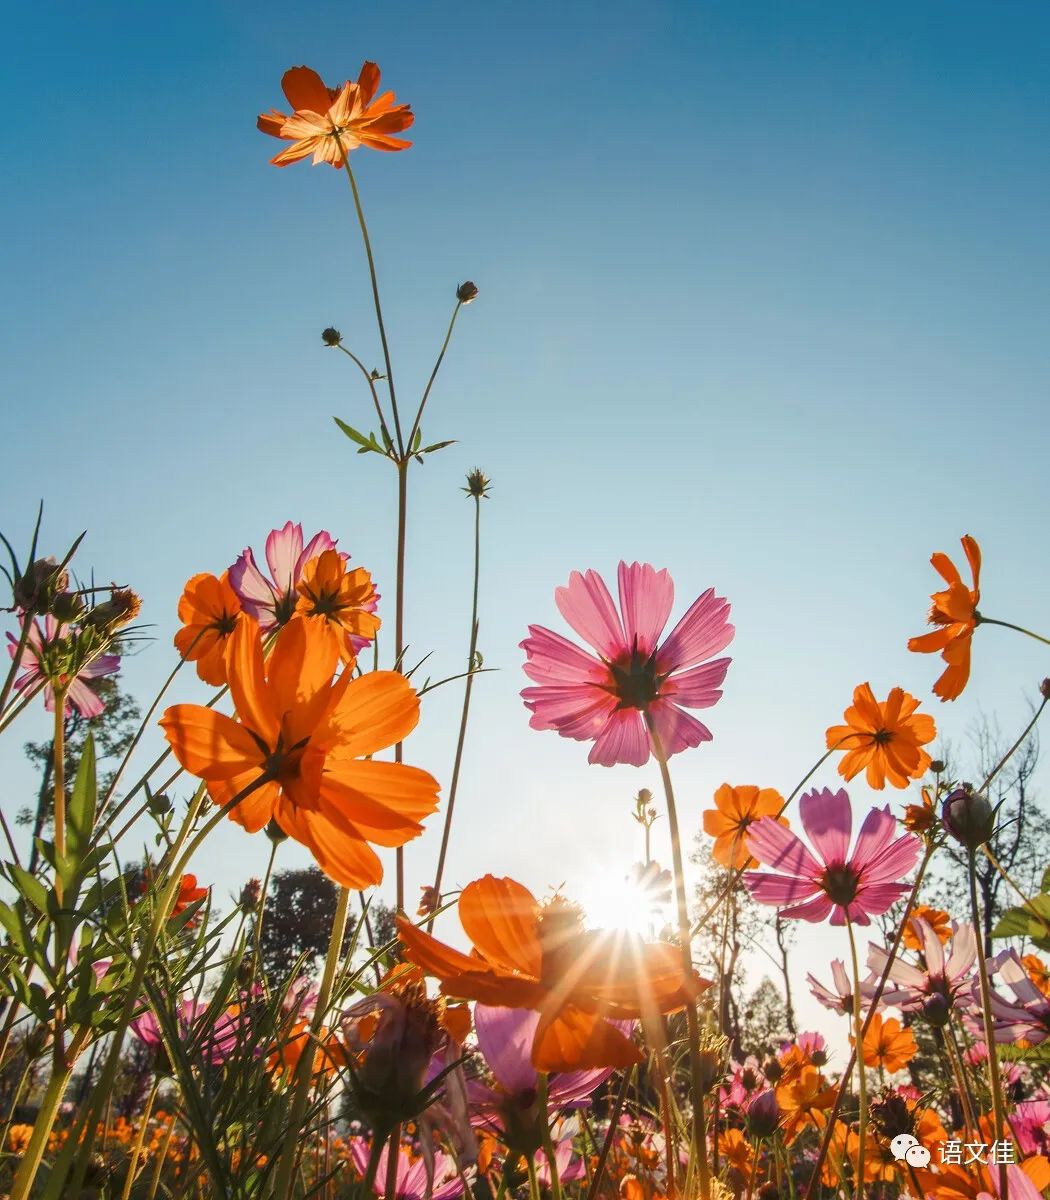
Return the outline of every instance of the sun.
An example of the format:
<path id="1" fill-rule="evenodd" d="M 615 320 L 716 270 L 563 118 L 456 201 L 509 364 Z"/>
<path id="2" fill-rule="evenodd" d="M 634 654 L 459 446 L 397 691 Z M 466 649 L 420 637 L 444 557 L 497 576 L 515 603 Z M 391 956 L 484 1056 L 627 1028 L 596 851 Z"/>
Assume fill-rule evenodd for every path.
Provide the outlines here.
<path id="1" fill-rule="evenodd" d="M 582 879 L 574 891 L 574 898 L 584 911 L 588 928 L 625 931 L 653 939 L 670 919 L 670 877 L 654 865 L 649 868 L 637 863 L 627 874 L 595 870 Z"/>

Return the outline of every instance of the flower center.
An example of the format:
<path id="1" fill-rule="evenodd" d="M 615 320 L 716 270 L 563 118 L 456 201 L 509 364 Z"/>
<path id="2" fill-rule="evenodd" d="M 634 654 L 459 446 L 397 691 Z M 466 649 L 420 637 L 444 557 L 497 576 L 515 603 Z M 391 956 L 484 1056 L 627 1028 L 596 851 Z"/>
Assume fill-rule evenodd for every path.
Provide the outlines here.
<path id="1" fill-rule="evenodd" d="M 613 683 L 605 688 L 618 698 L 618 709 L 645 709 L 659 697 L 661 685 L 665 677 L 658 673 L 656 665 L 656 653 L 646 656 L 642 655 L 636 644 L 630 654 L 608 664 Z"/>
<path id="2" fill-rule="evenodd" d="M 893 740 L 894 734 L 891 730 L 881 729 L 874 732 L 873 739 L 876 744 L 881 746 L 889 743 Z"/>
<path id="3" fill-rule="evenodd" d="M 287 591 L 274 602 L 274 613 L 276 622 L 280 625 L 286 624 L 292 617 L 296 609 L 297 595 L 294 588 Z"/>
<path id="4" fill-rule="evenodd" d="M 859 880 L 859 875 L 852 867 L 845 865 L 827 867 L 822 878 L 822 886 L 827 895 L 837 904 L 845 906 L 852 902 L 856 897 Z"/>

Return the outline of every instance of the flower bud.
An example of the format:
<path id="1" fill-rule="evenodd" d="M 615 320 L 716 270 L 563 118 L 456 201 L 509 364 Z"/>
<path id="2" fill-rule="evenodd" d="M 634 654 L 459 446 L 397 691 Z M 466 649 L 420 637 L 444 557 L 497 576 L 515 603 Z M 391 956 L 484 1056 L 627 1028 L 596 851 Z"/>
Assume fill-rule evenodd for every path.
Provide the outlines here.
<path id="1" fill-rule="evenodd" d="M 933 759 L 930 763 L 930 770 L 937 774 L 943 773 L 946 769 L 946 765 L 944 761 L 939 759 Z"/>
<path id="2" fill-rule="evenodd" d="M 461 489 L 474 499 L 486 498 L 492 481 L 479 469 L 476 468 L 467 475 L 467 486 Z"/>
<path id="3" fill-rule="evenodd" d="M 817 1067 L 822 1067 L 827 1064 L 828 1058 L 827 1051 L 822 1048 L 816 1048 L 811 1053 L 809 1057 L 812 1064 Z"/>
<path id="4" fill-rule="evenodd" d="M 724 1079 L 726 1072 L 726 1061 L 729 1044 L 728 1038 L 720 1034 L 715 1034 L 709 1030 L 703 1030 L 700 1035 L 698 1047 L 699 1051 L 697 1064 L 699 1077 L 698 1082 L 703 1094 L 711 1093 Z"/>
<path id="5" fill-rule="evenodd" d="M 114 587 L 109 600 L 98 605 L 89 612 L 84 622 L 85 626 L 93 627 L 102 630 L 111 630 L 126 624 L 135 619 L 141 608 L 141 598 L 131 589 Z"/>
<path id="6" fill-rule="evenodd" d="M 756 1138 L 771 1138 L 780 1125 L 782 1114 L 774 1092 L 768 1090 L 761 1093 L 751 1101 L 746 1110 L 746 1123 L 749 1134 Z"/>
<path id="7" fill-rule="evenodd" d="M 1044 678 L 1039 685 L 1039 691 L 1044 700 L 1050 700 L 1050 678 Z"/>
<path id="8" fill-rule="evenodd" d="M 45 558 L 38 559 L 29 565 L 25 573 L 14 582 L 13 591 L 14 605 L 27 613 L 47 611 L 53 598 L 59 593 L 66 591 L 69 585 L 69 573 L 60 567 L 56 558 L 50 556 Z"/>
<path id="9" fill-rule="evenodd" d="M 779 1062 L 775 1057 L 771 1057 L 768 1061 L 763 1064 L 762 1069 L 763 1074 L 769 1082 L 776 1084 L 782 1077 L 784 1073 L 783 1068 Z"/>
<path id="10" fill-rule="evenodd" d="M 265 828 L 265 834 L 271 841 L 278 844 L 287 839 L 288 835 L 283 830 L 275 818 L 271 818 Z"/>
<path id="11" fill-rule="evenodd" d="M 475 283 L 471 281 L 466 281 L 457 286 L 456 295 L 458 301 L 463 304 L 468 304 L 476 298 L 479 290 Z"/>
<path id="12" fill-rule="evenodd" d="M 80 594 L 75 592 L 64 591 L 57 594 L 48 607 L 50 613 L 60 625 L 72 624 L 81 619 L 86 606 L 83 598 Z"/>
<path id="13" fill-rule="evenodd" d="M 162 816 L 173 810 L 173 803 L 168 795 L 160 793 L 149 797 L 148 806 L 151 813 L 156 816 Z"/>
<path id="14" fill-rule="evenodd" d="M 433 914 L 441 906 L 441 893 L 431 885 L 423 885 L 421 889 L 421 895 L 416 916 L 423 917 Z"/>
<path id="15" fill-rule="evenodd" d="M 251 877 L 243 887 L 239 900 L 240 907 L 247 912 L 253 912 L 258 905 L 261 894 L 261 881 L 257 878 Z"/>
<path id="16" fill-rule="evenodd" d="M 947 1025 L 951 1016 L 951 1005 L 947 997 L 939 993 L 932 993 L 925 1000 L 922 1006 L 922 1016 L 933 1026 L 941 1028 Z"/>
<path id="17" fill-rule="evenodd" d="M 942 806 L 942 823 L 949 834 L 970 850 L 974 850 L 989 841 L 994 830 L 995 816 L 993 808 L 987 797 L 974 791 L 967 784 L 951 792 L 945 799 Z"/>
<path id="18" fill-rule="evenodd" d="M 889 1141 L 901 1134 L 915 1134 L 915 1118 L 904 1097 L 893 1093 L 888 1093 L 880 1100 L 874 1101 L 871 1107 L 871 1117 L 881 1135 Z"/>
<path id="19" fill-rule="evenodd" d="M 328 327 L 323 330 L 321 335 L 323 343 L 329 347 L 335 347 L 340 345 L 342 340 L 342 336 L 340 332 L 333 327 Z"/>

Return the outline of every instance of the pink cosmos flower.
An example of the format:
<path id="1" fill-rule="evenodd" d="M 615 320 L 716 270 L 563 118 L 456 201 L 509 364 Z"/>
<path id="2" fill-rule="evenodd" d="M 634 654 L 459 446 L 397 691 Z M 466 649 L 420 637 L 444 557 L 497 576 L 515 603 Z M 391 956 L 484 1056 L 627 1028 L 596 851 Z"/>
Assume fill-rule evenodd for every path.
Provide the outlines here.
<path id="1" fill-rule="evenodd" d="M 752 1097 L 767 1086 L 767 1081 L 761 1070 L 761 1065 L 757 1057 L 749 1055 L 742 1064 L 732 1059 L 730 1063 L 731 1070 L 729 1075 L 721 1086 L 719 1093 L 720 1103 L 724 1106 L 744 1107 Z"/>
<path id="2" fill-rule="evenodd" d="M 963 1058 L 967 1065 L 979 1071 L 983 1070 L 988 1058 L 987 1042 L 978 1040 L 963 1051 Z M 1023 1071 L 1020 1063 L 1000 1062 L 1000 1075 L 1005 1086 L 1011 1087 L 1020 1083 L 1023 1078 Z M 976 1037 L 983 1028 L 982 1023 L 969 1016 L 964 1022 L 972 1036 Z"/>
<path id="3" fill-rule="evenodd" d="M 15 679 L 15 688 L 21 693 L 35 686 L 44 676 L 42 665 L 49 649 L 64 638 L 75 634 L 76 627 L 59 624 L 50 614 L 44 617 L 43 633 L 35 618 L 30 627 L 26 646 L 19 664 L 24 672 Z M 105 704 L 86 682 L 114 674 L 119 670 L 120 656 L 116 654 L 104 654 L 97 657 L 89 664 L 81 668 L 67 689 L 64 715 L 68 717 L 75 711 L 85 718 L 95 718 L 105 711 Z M 44 688 L 45 708 L 52 713 L 55 707 L 54 687 L 49 683 Z M 8 631 L 7 635 L 9 656 L 13 659 L 17 652 L 19 638 Z"/>
<path id="4" fill-rule="evenodd" d="M 335 549 L 337 543 L 326 530 L 319 531 L 304 546 L 302 525 L 288 521 L 282 528 L 272 530 L 266 541 L 265 555 L 270 577 L 264 576 L 258 567 L 252 549 L 247 547 L 229 569 L 229 581 L 246 611 L 258 622 L 265 634 L 286 623 L 294 613 L 298 599 L 297 587 L 307 564 L 325 551 Z M 355 652 L 370 644 L 370 639 L 350 636 Z M 366 611 L 375 612 L 379 598 L 378 593 L 365 607 Z M 349 554 L 340 551 L 340 557 L 346 562 Z"/>
<path id="5" fill-rule="evenodd" d="M 1019 1165 L 1006 1165 L 1006 1184 L 1010 1200 L 1043 1200 L 1043 1194 Z M 1003 1194 L 1000 1187 L 999 1169 L 992 1167 L 988 1172 L 995 1190 L 994 1194 L 984 1191 L 978 1193 L 977 1200 L 998 1200 Z"/>
<path id="6" fill-rule="evenodd" d="M 684 710 L 712 707 L 722 695 L 720 688 L 731 660 L 727 657 L 705 662 L 728 645 L 735 632 L 728 620 L 730 605 L 710 589 L 695 601 L 664 640 L 660 641 L 674 602 L 674 585 L 669 573 L 646 564 L 618 564 L 619 611 L 601 577 L 595 571 L 573 572 L 566 587 L 556 589 L 555 602 L 564 619 L 596 653 L 587 652 L 557 633 L 540 626 L 529 626 L 529 636 L 521 644 L 527 655 L 524 671 L 537 686 L 524 688 L 521 696 L 532 713 L 531 728 L 556 730 L 563 737 L 593 742 L 588 762 L 608 766 L 620 763 L 643 766 L 653 749 L 646 722 L 651 720 L 667 757 L 713 738 L 709 729 Z"/>
<path id="7" fill-rule="evenodd" d="M 554 1143 L 554 1156 L 560 1183 L 572 1182 L 584 1178 L 586 1174 L 583 1158 L 573 1153 L 573 1137 L 565 1137 Z M 544 1186 L 550 1188 L 552 1183 L 550 1167 L 545 1150 L 541 1149 L 535 1154 L 537 1180 Z"/>
<path id="8" fill-rule="evenodd" d="M 1024 1156 L 1035 1154 L 1045 1154 L 1050 1146 L 1050 1102 L 1044 1099 L 1023 1101 L 1016 1104 L 1010 1114 L 1010 1127 Z"/>
<path id="9" fill-rule="evenodd" d="M 913 918 L 911 923 L 922 947 L 920 965 L 910 964 L 898 958 L 894 960 L 888 975 L 889 984 L 882 995 L 883 1003 L 899 1007 L 903 1011 L 919 1012 L 935 1026 L 945 1026 L 953 1010 L 966 1011 L 972 1007 L 970 975 L 977 955 L 976 937 L 972 923 L 953 923 L 952 950 L 946 959 L 944 946 L 930 923 L 923 918 Z M 868 967 L 881 977 L 890 956 L 885 948 L 871 944 L 869 948 Z"/>
<path id="10" fill-rule="evenodd" d="M 842 960 L 836 959 L 831 961 L 831 967 L 834 991 L 821 984 L 813 974 L 806 974 L 811 992 L 818 1002 L 826 1008 L 844 1015 L 853 1016 L 853 984 Z M 868 978 L 861 982 L 861 997 L 865 1000 L 869 999 L 878 982 L 870 972 Z"/>
<path id="11" fill-rule="evenodd" d="M 426 1196 L 434 1200 L 453 1200 L 464 1192 L 463 1183 L 451 1158 L 440 1151 L 435 1152 L 433 1158 L 433 1188 L 428 1190 L 427 1165 L 424 1157 L 412 1158 L 405 1146 L 400 1146 L 395 1171 L 395 1197 L 386 1198 L 387 1164 L 390 1144 L 384 1146 L 380 1156 L 373 1186 L 374 1191 L 385 1200 L 423 1200 Z M 362 1137 L 351 1137 L 348 1143 L 351 1158 L 355 1168 L 363 1178 L 367 1170 L 369 1155 L 369 1143 Z"/>
<path id="12" fill-rule="evenodd" d="M 1015 949 L 1007 949 L 987 962 L 989 976 L 997 976 L 1013 993 L 1014 1001 L 1006 1000 L 996 989 L 991 991 L 991 1009 L 995 1022 L 995 1043 L 1009 1043 L 1024 1039 L 1034 1045 L 1040 1045 L 1050 1037 L 1050 1000 L 1033 984 Z M 975 979 L 972 985 L 974 1005 L 980 1006 L 979 980 Z"/>
<path id="13" fill-rule="evenodd" d="M 205 1016 L 209 1007 L 207 1003 L 185 997 L 179 1004 L 178 1021 L 181 1038 L 184 1043 L 200 1042 L 200 1050 L 212 1065 L 219 1065 L 227 1059 L 235 1048 L 245 1028 L 245 1021 L 236 1006 L 218 1015 L 211 1027 L 206 1027 Z M 148 1010 L 129 1024 L 132 1031 L 145 1045 L 155 1048 L 162 1046 L 162 1031 L 158 1020 L 152 1011 Z"/>
<path id="14" fill-rule="evenodd" d="M 896 823 L 887 806 L 872 809 L 865 818 L 851 855 L 852 813 L 848 792 L 825 789 L 808 792 L 799 800 L 802 825 L 820 859 L 814 856 L 796 834 L 768 816 L 750 824 L 745 837 L 751 854 L 772 871 L 748 871 L 743 878 L 752 895 L 758 902 L 782 907 L 778 915 L 819 922 L 829 918 L 832 925 L 869 925 L 872 917 L 884 914 L 908 889 L 899 879 L 913 868 L 921 852 L 921 839 L 909 833 L 895 839 Z"/>

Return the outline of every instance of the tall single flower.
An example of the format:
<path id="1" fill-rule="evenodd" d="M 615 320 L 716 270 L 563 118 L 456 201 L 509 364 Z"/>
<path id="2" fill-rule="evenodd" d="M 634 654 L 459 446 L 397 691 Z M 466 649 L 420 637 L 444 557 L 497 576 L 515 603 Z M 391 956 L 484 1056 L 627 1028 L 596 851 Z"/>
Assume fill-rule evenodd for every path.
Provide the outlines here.
<path id="1" fill-rule="evenodd" d="M 294 112 L 290 115 L 274 110 L 260 115 L 257 124 L 260 131 L 294 143 L 271 159 L 272 165 L 285 166 L 311 155 L 314 163 L 327 162 L 337 168 L 342 166 L 349 152 L 363 145 L 377 150 L 396 151 L 411 147 L 410 141 L 392 136 L 411 126 L 415 118 L 408 104 L 397 105 L 392 90 L 377 96 L 381 71 L 374 62 L 365 61 L 356 82 L 347 81 L 338 89 L 328 88 L 316 72 L 304 66 L 290 68 L 282 78 L 282 89 Z"/>
<path id="2" fill-rule="evenodd" d="M 184 660 L 195 662 L 198 676 L 201 680 L 214 686 L 226 684 L 225 652 L 226 644 L 242 615 L 241 601 L 231 585 L 228 570 L 220 577 L 207 573 L 196 574 L 188 580 L 178 606 L 178 616 L 183 626 L 175 633 L 174 644 Z"/>
<path id="3" fill-rule="evenodd" d="M 288 521 L 282 528 L 272 530 L 266 540 L 265 557 L 271 577 L 264 576 L 257 565 L 252 548 L 246 548 L 227 572 L 229 581 L 247 613 L 256 619 L 264 632 L 269 632 L 291 619 L 295 612 L 299 598 L 297 589 L 306 565 L 325 551 L 335 549 L 337 542 L 324 530 L 319 531 L 304 546 L 302 525 Z"/>
<path id="4" fill-rule="evenodd" d="M 595 571 L 573 572 L 567 586 L 556 590 L 554 599 L 563 617 L 597 654 L 585 651 L 557 633 L 540 626 L 529 626 L 529 637 L 520 644 L 527 654 L 525 672 L 538 686 L 523 689 L 522 696 L 532 715 L 531 728 L 556 730 L 561 736 L 594 743 L 589 754 L 590 763 L 643 765 L 650 758 L 651 742 L 645 719 L 651 719 L 667 756 L 712 739 L 711 730 L 684 710 L 709 708 L 718 701 L 730 658 L 706 661 L 728 645 L 735 632 L 728 620 L 730 605 L 710 589 L 695 601 L 666 638 L 660 641 L 673 605 L 674 585 L 669 573 L 646 564 L 620 562 L 618 570 L 619 612 L 602 578 Z"/>
<path id="5" fill-rule="evenodd" d="M 898 687 L 892 688 L 885 702 L 876 701 L 869 682 L 855 688 L 852 705 L 843 712 L 846 724 L 829 727 L 826 733 L 827 749 L 844 751 L 838 770 L 848 782 L 865 769 L 868 785 L 881 791 L 888 781 L 893 787 L 906 788 L 910 779 L 920 779 L 930 765 L 930 756 L 921 748 L 936 737 L 935 723 L 929 715 L 915 713 L 920 702 Z"/>
<path id="6" fill-rule="evenodd" d="M 408 959 L 439 979 L 445 994 L 479 1001 L 483 1004 L 537 1010 L 540 1015 L 531 1048 L 533 1066 L 544 1072 L 627 1066 L 643 1060 L 640 1051 L 612 1022 L 677 1011 L 710 985 L 693 972 L 685 979 L 679 949 L 666 942 L 646 943 L 631 934 L 584 930 L 578 910 L 557 896 L 543 907 L 521 883 L 488 875 L 466 886 L 457 902 L 461 922 L 474 947 L 470 956 L 445 945 L 400 917 L 397 928 Z"/>
<path id="7" fill-rule="evenodd" d="M 871 809 L 864 821 L 851 854 L 852 814 L 848 792 L 824 789 L 807 792 L 800 800 L 800 820 L 819 858 L 814 856 L 798 836 L 766 816 L 751 826 L 746 839 L 751 853 L 771 871 L 751 871 L 743 879 L 757 902 L 782 907 L 779 915 L 817 922 L 830 918 L 832 925 L 869 924 L 871 917 L 884 914 L 908 889 L 899 880 L 915 865 L 922 845 L 918 838 L 909 834 L 894 838 L 896 824 L 887 807 Z"/>
<path id="8" fill-rule="evenodd" d="M 34 618 L 28 630 L 26 646 L 19 661 L 22 672 L 15 680 L 14 686 L 20 693 L 31 689 L 45 679 L 44 696 L 45 708 L 53 713 L 55 706 L 55 684 L 65 690 L 65 714 L 68 718 L 74 711 L 85 718 L 99 717 L 105 710 L 104 702 L 88 683 L 115 674 L 120 667 L 120 654 L 99 654 L 86 663 L 81 662 L 85 650 L 77 626 L 60 624 L 51 614 L 45 616 L 43 630 Z M 19 639 L 8 631 L 8 652 L 12 659 L 16 657 Z"/>
<path id="9" fill-rule="evenodd" d="M 947 668 L 934 684 L 933 691 L 944 701 L 953 700 L 961 694 L 969 678 L 972 636 L 979 620 L 977 608 L 980 598 L 981 551 L 976 540 L 965 534 L 961 543 L 972 574 L 972 588 L 963 582 L 958 569 L 945 553 L 937 552 L 932 555 L 930 562 L 948 585 L 946 589 L 932 594 L 928 622 L 937 627 L 932 632 L 909 639 L 908 650 L 929 654 L 940 651 Z"/>
<path id="10" fill-rule="evenodd" d="M 333 549 L 328 549 L 307 563 L 297 586 L 298 594 L 297 611 L 308 619 L 317 619 L 336 652 L 345 662 L 352 662 L 359 647 L 369 644 L 380 627 L 380 619 L 374 615 L 378 597 L 368 571 L 362 568 L 348 569 L 343 558 Z"/>
<path id="11" fill-rule="evenodd" d="M 307 846 L 324 872 L 345 887 L 362 888 L 382 881 L 382 866 L 370 843 L 397 848 L 422 832 L 421 820 L 437 808 L 438 783 L 425 771 L 401 764 L 373 760 L 370 756 L 404 739 L 418 723 L 419 701 L 409 683 L 398 672 L 376 671 L 354 678 L 348 670 L 333 680 L 336 652 L 318 623 L 296 617 L 283 629 L 268 660 L 264 663 L 260 630 L 254 621 L 242 621 L 231 637 L 226 666 L 238 720 L 200 706 L 182 704 L 168 709 L 160 723 L 180 765 L 206 782 L 214 803 L 226 806 L 247 789 L 254 788 L 229 810 L 229 817 L 253 833 L 275 818 L 282 831 Z"/>
<path id="12" fill-rule="evenodd" d="M 784 800 L 779 792 L 771 788 L 760 789 L 755 786 L 722 784 L 714 794 L 714 808 L 703 811 L 703 831 L 716 839 L 711 851 L 714 860 L 723 866 L 737 870 L 758 865 L 747 850 L 744 835 L 754 821 L 763 817 L 773 817 L 786 827 L 788 819 L 780 815 L 784 807 Z"/>

